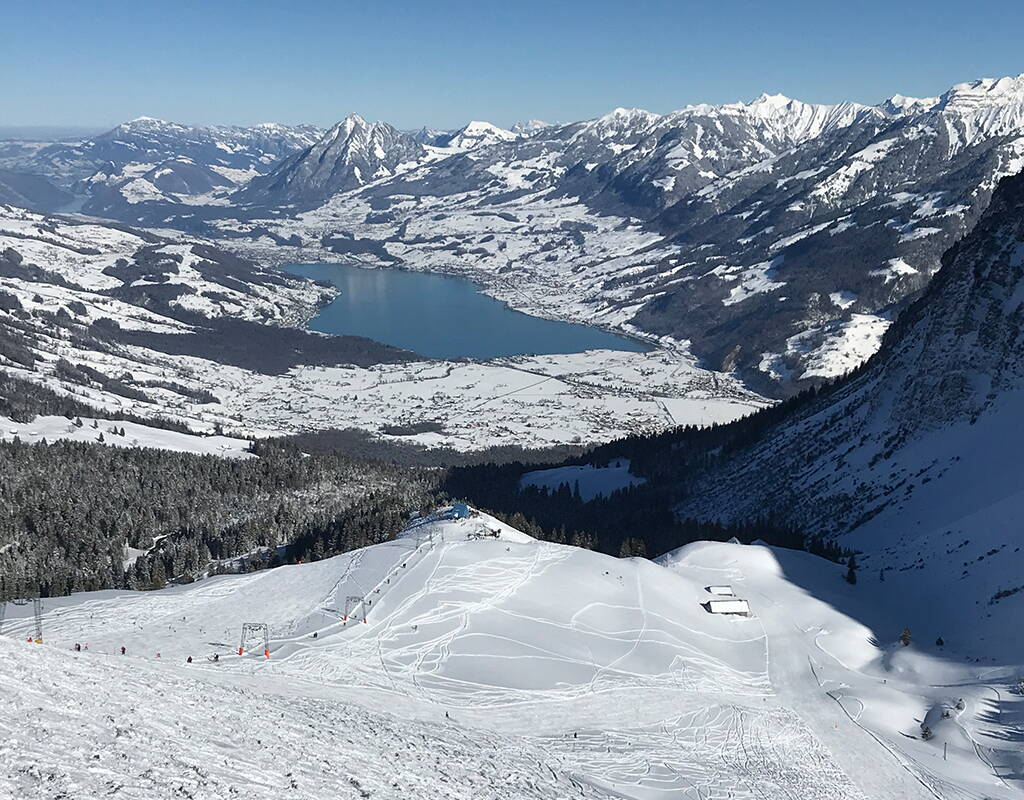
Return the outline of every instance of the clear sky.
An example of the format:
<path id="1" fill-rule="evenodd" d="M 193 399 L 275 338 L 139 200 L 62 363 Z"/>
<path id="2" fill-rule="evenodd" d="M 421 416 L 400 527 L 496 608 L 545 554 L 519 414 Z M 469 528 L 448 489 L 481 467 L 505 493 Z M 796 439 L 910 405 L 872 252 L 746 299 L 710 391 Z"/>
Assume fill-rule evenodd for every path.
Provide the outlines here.
<path id="1" fill-rule="evenodd" d="M 934 95 L 957 81 L 1024 73 L 1024 0 L 866 0 L 709 0 L 703 3 L 686 0 L 357 0 L 204 0 L 13 0 L 0 4 L 0 126 L 30 125 L 108 126 L 141 114 L 190 123 L 249 124 L 262 121 L 333 123 L 351 111 L 403 127 L 454 127 L 474 118 L 505 125 L 528 117 L 565 122 L 597 116 L 619 105 L 664 112 L 692 103 L 749 100 L 766 90 L 820 103 L 850 99 L 873 104 L 893 94 Z"/>

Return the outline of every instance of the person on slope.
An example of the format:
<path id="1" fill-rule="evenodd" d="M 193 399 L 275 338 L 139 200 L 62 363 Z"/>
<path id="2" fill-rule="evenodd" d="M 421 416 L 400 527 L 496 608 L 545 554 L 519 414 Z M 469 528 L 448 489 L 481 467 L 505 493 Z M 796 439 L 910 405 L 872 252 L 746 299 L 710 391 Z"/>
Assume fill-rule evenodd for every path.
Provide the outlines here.
<path id="1" fill-rule="evenodd" d="M 193 657 L 189 656 L 186 661 L 187 664 L 191 664 L 192 662 L 192 658 Z"/>
<path id="2" fill-rule="evenodd" d="M 76 652 L 80 652 L 81 651 L 81 647 L 80 643 L 76 643 L 74 648 Z"/>
<path id="3" fill-rule="evenodd" d="M 126 653 L 126 649 L 123 645 L 120 649 L 120 652 L 123 657 Z"/>

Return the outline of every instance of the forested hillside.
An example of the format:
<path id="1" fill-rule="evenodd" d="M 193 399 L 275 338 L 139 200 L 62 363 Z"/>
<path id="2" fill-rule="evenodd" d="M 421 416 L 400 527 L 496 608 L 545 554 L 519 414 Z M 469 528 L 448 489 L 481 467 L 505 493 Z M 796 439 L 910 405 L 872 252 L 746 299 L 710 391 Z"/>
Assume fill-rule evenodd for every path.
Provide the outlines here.
<path id="1" fill-rule="evenodd" d="M 0 600 L 36 594 L 51 595 L 110 587 L 157 588 L 172 579 L 188 579 L 219 561 L 249 554 L 247 562 L 235 568 L 252 568 L 285 558 L 319 557 L 388 538 L 410 510 L 421 504 L 435 481 L 430 472 L 350 459 L 336 454 L 311 456 L 271 445 L 259 448 L 259 457 L 240 460 L 139 448 L 128 449 L 69 442 L 38 444 L 0 442 Z M 302 542 L 295 550 L 281 554 L 269 549 L 298 540 Z"/>

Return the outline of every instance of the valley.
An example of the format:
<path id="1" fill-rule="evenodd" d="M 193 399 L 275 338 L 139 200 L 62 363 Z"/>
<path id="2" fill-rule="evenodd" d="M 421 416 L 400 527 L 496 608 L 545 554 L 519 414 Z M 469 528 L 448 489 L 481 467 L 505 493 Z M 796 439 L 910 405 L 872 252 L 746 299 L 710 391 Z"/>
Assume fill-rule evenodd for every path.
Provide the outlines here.
<path id="1" fill-rule="evenodd" d="M 311 9 L 299 27 L 277 7 L 223 22 L 215 43 L 196 25 L 175 40 L 175 88 L 205 58 L 225 58 L 222 70 L 151 110 L 204 124 L 117 113 L 95 135 L 42 135 L 43 126 L 0 140 L 0 800 L 296 798 L 712 800 L 1015 800 L 1024 797 L 1024 571 L 1020 412 L 1024 404 L 1024 74 L 931 86 L 927 96 L 844 91 L 867 78 L 861 51 L 840 83 L 814 58 L 828 94 L 804 79 L 808 102 L 700 78 L 708 103 L 682 91 L 648 109 L 611 106 L 653 98 L 688 55 L 676 30 L 662 69 L 620 89 L 607 78 L 584 107 L 584 74 L 554 63 L 586 41 L 585 72 L 629 71 L 628 31 L 602 52 L 582 33 L 589 21 L 623 9 L 595 7 L 558 38 L 489 76 L 499 35 L 458 63 L 400 37 L 368 56 L 361 46 L 418 19 L 424 38 L 444 13 L 409 7 L 361 28 L 348 22 L 377 8 Z M 504 126 L 471 118 L 536 69 L 567 113 Z M 912 26 L 877 26 L 907 39 L 942 15 L 934 7 Z M 277 31 L 256 52 L 250 29 L 271 19 Z M 756 68 L 759 90 L 774 84 L 767 61 Z M 770 41 L 775 10 L 753 26 Z M 401 81 L 401 103 L 376 87 Z M 208 91 L 224 114 L 194 105 Z M 168 69 L 141 58 L 139 77 Z M 912 77 L 893 68 L 890 90 Z M 460 79 L 437 81 L 445 63 Z"/>

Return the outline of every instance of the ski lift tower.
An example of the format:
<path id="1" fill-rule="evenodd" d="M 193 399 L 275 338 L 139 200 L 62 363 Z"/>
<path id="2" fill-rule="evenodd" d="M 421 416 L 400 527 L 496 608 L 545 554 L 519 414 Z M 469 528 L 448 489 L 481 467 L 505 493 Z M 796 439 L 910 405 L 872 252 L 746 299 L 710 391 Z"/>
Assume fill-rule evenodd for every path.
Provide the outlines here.
<path id="1" fill-rule="evenodd" d="M 362 606 L 362 621 L 366 623 L 366 607 L 368 603 L 362 595 L 350 595 L 346 597 L 345 608 L 343 619 L 346 623 L 350 618 L 358 618 L 357 612 Z"/>
<path id="2" fill-rule="evenodd" d="M 268 625 L 264 623 L 243 623 L 240 644 L 238 650 L 238 655 L 242 656 L 247 650 L 252 649 L 251 642 L 262 643 L 262 650 L 265 658 L 269 658 L 269 632 Z"/>
<path id="3" fill-rule="evenodd" d="M 43 604 L 42 599 L 37 596 L 29 598 L 16 598 L 10 601 L 16 606 L 26 606 L 31 600 L 33 607 L 33 631 L 34 635 L 29 637 L 29 641 L 33 641 L 39 644 L 43 644 L 43 635 L 42 620 Z M 6 612 L 6 603 L 0 603 L 0 630 L 2 630 Z"/>
<path id="4" fill-rule="evenodd" d="M 41 598 L 35 596 L 32 600 L 33 604 L 34 623 L 35 631 L 35 643 L 43 644 L 42 618 L 43 604 Z"/>

